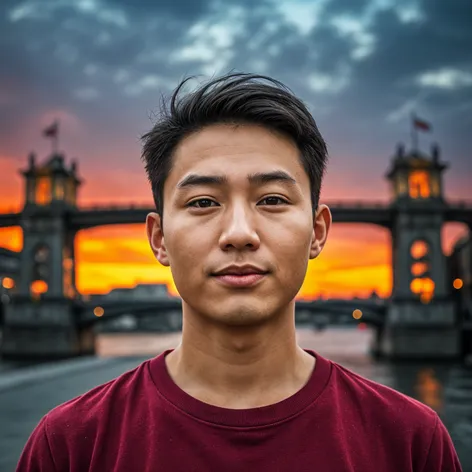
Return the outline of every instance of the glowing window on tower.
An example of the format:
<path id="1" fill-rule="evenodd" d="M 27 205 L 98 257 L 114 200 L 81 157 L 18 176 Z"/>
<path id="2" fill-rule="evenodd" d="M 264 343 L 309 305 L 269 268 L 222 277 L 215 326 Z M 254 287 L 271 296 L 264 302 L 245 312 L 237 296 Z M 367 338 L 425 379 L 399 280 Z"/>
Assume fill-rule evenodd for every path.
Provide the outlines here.
<path id="1" fill-rule="evenodd" d="M 424 170 L 417 170 L 410 173 L 409 178 L 409 193 L 411 198 L 426 198 L 430 197 L 431 193 L 430 182 L 430 176 L 428 172 Z"/>
<path id="2" fill-rule="evenodd" d="M 433 298 L 435 290 L 435 282 L 427 275 L 430 269 L 429 250 L 429 245 L 425 240 L 418 239 L 411 245 L 410 254 L 413 260 L 411 267 L 411 272 L 414 277 L 410 284 L 410 288 L 411 292 L 419 297 L 422 303 L 430 303 Z"/>
<path id="3" fill-rule="evenodd" d="M 31 283 L 31 284 L 30 288 L 32 295 L 39 295 L 47 292 L 48 290 L 48 285 L 45 281 L 41 280 L 36 280 Z"/>
<path id="4" fill-rule="evenodd" d="M 413 275 L 417 277 L 420 276 L 424 275 L 428 270 L 429 269 L 429 265 L 427 263 L 423 262 L 415 262 L 411 267 L 411 271 Z"/>
<path id="5" fill-rule="evenodd" d="M 51 201 L 51 180 L 49 176 L 39 177 L 36 184 L 36 204 L 41 205 L 48 205 Z"/>
<path id="6" fill-rule="evenodd" d="M 411 256 L 415 259 L 419 259 L 427 255 L 429 251 L 428 245 L 425 241 L 421 240 L 416 240 L 412 245 L 410 250 Z"/>
<path id="7" fill-rule="evenodd" d="M 64 293 L 66 297 L 73 298 L 76 294 L 73 281 L 73 260 L 71 256 L 71 252 L 66 247 L 63 251 L 63 287 Z"/>
<path id="8" fill-rule="evenodd" d="M 2 284 L 3 288 L 7 289 L 11 289 L 14 288 L 15 284 L 15 282 L 12 278 L 8 277 L 4 277 L 2 281 Z"/>
<path id="9" fill-rule="evenodd" d="M 423 303 L 429 303 L 433 297 L 434 293 L 435 287 L 434 281 L 428 277 L 418 278 L 413 279 L 410 285 L 410 289 L 412 293 L 419 295 L 420 299 Z"/>

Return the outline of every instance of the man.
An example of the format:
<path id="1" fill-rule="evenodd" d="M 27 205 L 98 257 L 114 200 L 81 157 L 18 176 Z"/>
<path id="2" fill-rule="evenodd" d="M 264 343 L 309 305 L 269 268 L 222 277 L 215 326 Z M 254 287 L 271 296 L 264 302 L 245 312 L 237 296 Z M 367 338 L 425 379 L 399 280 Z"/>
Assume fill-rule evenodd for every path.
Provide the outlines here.
<path id="1" fill-rule="evenodd" d="M 327 156 L 326 146 L 308 109 L 280 83 L 268 78 L 244 74 L 231 74 L 205 84 L 194 92 L 181 97 L 182 83 L 153 129 L 144 136 L 143 155 L 157 210 L 146 217 L 147 234 L 153 253 L 162 265 L 169 266 L 182 299 L 183 327 L 181 343 L 120 377 L 58 407 L 45 416 L 30 437 L 19 463 L 18 471 L 150 471 L 194 472 L 271 471 L 453 472 L 461 470 L 451 439 L 439 418 L 431 409 L 393 390 L 363 378 L 309 350 L 297 346 L 294 318 L 295 299 L 304 279 L 309 259 L 317 258 L 325 244 L 331 223 L 330 209 L 318 202 Z"/>

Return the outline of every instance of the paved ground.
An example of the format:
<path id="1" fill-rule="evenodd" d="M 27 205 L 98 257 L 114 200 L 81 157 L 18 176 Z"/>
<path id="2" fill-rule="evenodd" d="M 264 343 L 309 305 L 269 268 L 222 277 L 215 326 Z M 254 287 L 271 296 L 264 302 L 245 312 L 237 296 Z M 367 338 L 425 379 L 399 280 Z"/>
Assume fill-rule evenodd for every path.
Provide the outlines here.
<path id="1" fill-rule="evenodd" d="M 54 407 L 81 394 L 102 383 L 106 382 L 135 367 L 146 358 L 127 358 L 125 359 L 102 359 L 98 362 L 92 363 L 87 359 L 67 361 L 58 365 L 35 369 L 36 376 L 32 371 L 29 376 L 24 372 L 15 372 L 15 381 L 11 381 L 10 371 L 7 375 L 10 379 L 9 383 L 1 373 L 0 384 L 0 472 L 13 472 L 24 445 L 31 432 L 42 417 Z"/>

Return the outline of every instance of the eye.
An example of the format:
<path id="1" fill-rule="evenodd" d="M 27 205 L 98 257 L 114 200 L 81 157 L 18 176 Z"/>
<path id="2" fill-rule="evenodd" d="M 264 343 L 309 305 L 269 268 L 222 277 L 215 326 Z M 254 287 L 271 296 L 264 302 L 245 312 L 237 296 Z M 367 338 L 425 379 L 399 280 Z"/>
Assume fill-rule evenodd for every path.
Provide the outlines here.
<path id="1" fill-rule="evenodd" d="M 207 208 L 211 207 L 211 204 L 214 203 L 216 204 L 216 202 L 210 199 L 204 198 L 200 199 L 198 199 L 190 202 L 186 205 L 187 207 L 200 208 Z"/>
<path id="2" fill-rule="evenodd" d="M 268 206 L 275 206 L 280 202 L 283 204 L 288 204 L 288 201 L 280 197 L 276 196 L 271 196 L 267 197 L 260 201 L 262 202 L 266 201 Z"/>

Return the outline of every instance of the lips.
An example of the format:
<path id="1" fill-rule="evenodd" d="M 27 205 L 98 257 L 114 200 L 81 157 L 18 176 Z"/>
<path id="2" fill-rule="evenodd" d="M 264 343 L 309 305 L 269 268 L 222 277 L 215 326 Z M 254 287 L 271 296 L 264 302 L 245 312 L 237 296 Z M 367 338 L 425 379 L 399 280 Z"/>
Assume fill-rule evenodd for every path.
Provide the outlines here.
<path id="1" fill-rule="evenodd" d="M 228 274 L 216 275 L 214 276 L 216 280 L 224 285 L 231 287 L 249 287 L 253 286 L 262 280 L 266 277 L 267 273 L 250 273 L 246 274 Z"/>
<path id="2" fill-rule="evenodd" d="M 238 265 L 232 264 L 220 269 L 211 275 L 220 283 L 229 287 L 250 287 L 255 285 L 264 279 L 269 272 L 258 266 L 250 264 Z"/>
<path id="3" fill-rule="evenodd" d="M 236 276 L 251 275 L 256 274 L 263 275 L 268 273 L 268 272 L 259 267 L 252 265 L 247 264 L 241 266 L 231 265 L 221 269 L 213 273 L 212 275 L 217 276 L 229 275 Z"/>

